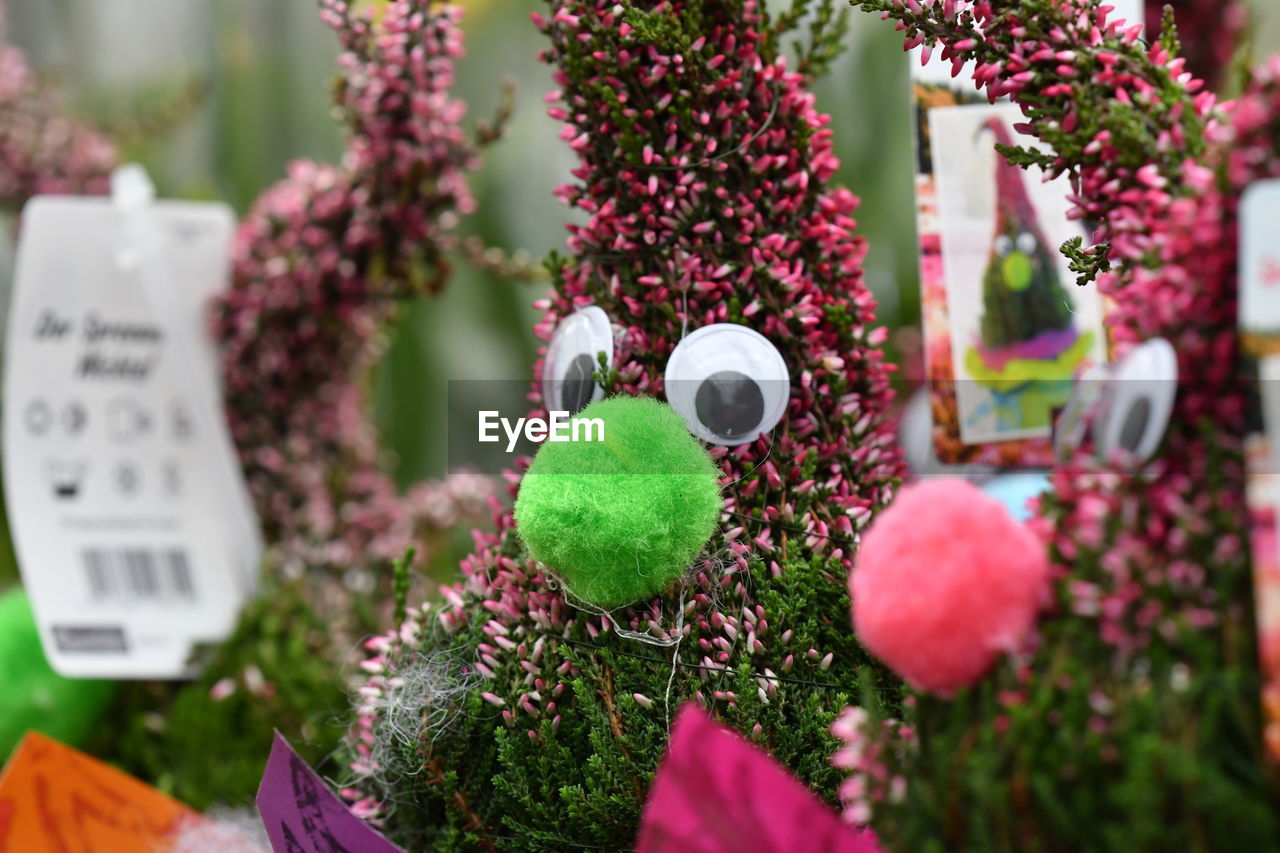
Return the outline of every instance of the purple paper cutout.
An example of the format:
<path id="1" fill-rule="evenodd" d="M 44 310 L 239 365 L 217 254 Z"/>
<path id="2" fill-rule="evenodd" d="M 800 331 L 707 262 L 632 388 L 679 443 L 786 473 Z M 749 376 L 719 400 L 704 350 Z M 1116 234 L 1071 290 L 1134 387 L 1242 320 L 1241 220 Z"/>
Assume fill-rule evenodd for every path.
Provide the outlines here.
<path id="1" fill-rule="evenodd" d="M 391 843 L 374 829 L 353 815 L 342 801 L 294 751 L 282 735 L 277 731 L 256 799 L 257 805 L 274 853 L 405 853 L 401 848 Z"/>
<path id="2" fill-rule="evenodd" d="M 666 756 L 652 783 L 637 843 L 637 853 L 796 853 L 882 853 L 873 833 L 844 825 L 836 813 L 771 757 L 728 728 L 718 724 L 693 703 L 686 703 L 677 716 Z"/>
<path id="3" fill-rule="evenodd" d="M 1073 346 L 1080 337 L 1079 331 L 1074 327 L 1063 330 L 1053 330 L 1042 333 L 1034 338 L 999 348 L 988 347 L 976 336 L 974 345 L 984 365 L 991 370 L 1003 371 L 1009 362 L 1016 359 L 1039 361 L 1053 361 Z"/>

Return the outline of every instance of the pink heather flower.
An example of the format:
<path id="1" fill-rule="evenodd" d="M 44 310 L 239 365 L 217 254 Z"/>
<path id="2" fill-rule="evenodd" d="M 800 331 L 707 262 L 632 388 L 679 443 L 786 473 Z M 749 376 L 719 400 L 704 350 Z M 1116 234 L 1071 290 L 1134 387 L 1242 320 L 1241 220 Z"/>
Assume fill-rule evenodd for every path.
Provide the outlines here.
<path id="1" fill-rule="evenodd" d="M 108 190 L 110 173 L 118 163 L 115 145 L 92 128 L 67 116 L 57 93 L 42 85 L 18 48 L 0 42 L 0 204 L 18 209 L 31 197 L 38 194 L 102 194 Z M 4 9 L 0 7 L 0 34 L 3 30 Z"/>
<path id="2" fill-rule="evenodd" d="M 1145 19 L 1148 33 L 1153 37 L 1159 34 L 1162 25 L 1165 6 L 1172 6 L 1179 37 L 1189 70 L 1197 77 L 1206 80 L 1209 86 L 1216 89 L 1223 76 L 1228 72 L 1249 18 L 1248 4 L 1239 0 L 1145 0 Z"/>
<path id="3" fill-rule="evenodd" d="M 486 479 L 464 475 L 416 486 L 404 497 L 382 468 L 377 434 L 368 416 L 367 377 L 387 346 L 385 329 L 401 300 L 441 287 L 447 267 L 442 254 L 455 243 L 449 229 L 474 204 L 464 175 L 477 161 L 459 125 L 464 106 L 450 96 L 454 58 L 461 54 L 460 9 L 411 0 L 387 3 L 375 25 L 339 0 L 325 0 L 321 17 L 336 29 L 344 51 L 338 61 L 344 75 L 337 106 L 352 130 L 341 168 L 302 161 L 291 164 L 287 178 L 263 194 L 240 227 L 235 243 L 232 289 L 217 307 L 213 326 L 221 343 L 228 416 L 252 492 L 269 534 L 287 559 L 314 565 L 366 564 L 398 557 L 410 543 L 427 546 L 432 532 L 482 517 L 492 491 Z"/>
<path id="4" fill-rule="evenodd" d="M 224 677 L 211 686 L 209 693 L 210 699 L 215 702 L 221 702 L 228 698 L 236 692 L 238 686 L 236 680 L 230 677 Z"/>
<path id="5" fill-rule="evenodd" d="M 1155 335 L 1170 339 L 1179 353 L 1180 389 L 1164 453 L 1144 471 L 1131 474 L 1123 461 L 1099 463 L 1083 454 L 1054 472 L 1054 500 L 1046 505 L 1045 539 L 1064 560 L 1060 570 L 1071 575 L 1084 552 L 1096 553 L 1106 576 L 1094 579 L 1075 611 L 1098 619 L 1100 633 L 1122 653 L 1137 654 L 1157 636 L 1167 637 L 1187 626 L 1210 627 L 1203 605 L 1224 565 L 1243 560 L 1244 497 L 1240 489 L 1205 489 L 1206 482 L 1242 483 L 1241 443 L 1244 407 L 1237 369 L 1236 293 L 1237 203 L 1243 188 L 1258 178 L 1280 175 L 1280 162 L 1273 145 L 1280 108 L 1280 59 L 1259 69 L 1247 93 L 1209 124 L 1209 149 L 1201 163 L 1189 159 L 1171 179 L 1179 186 L 1179 194 L 1154 196 L 1122 189 L 1113 205 L 1091 204 L 1120 227 L 1113 228 L 1113 255 L 1128 263 L 1098 280 L 1100 289 L 1114 300 L 1113 335 L 1121 349 Z M 1081 182 L 1106 198 L 1108 182 L 1082 172 Z M 1224 176 L 1225 185 L 1202 179 L 1205 166 Z M 1202 563 L 1206 540 L 1218 550 L 1211 564 Z M 1223 520 L 1216 530 L 1205 525 L 1210 517 Z M 1145 567 L 1166 567 L 1153 576 Z M 1117 534 L 1112 519 L 1123 521 Z"/>
<path id="6" fill-rule="evenodd" d="M 873 721 L 866 711 L 857 707 L 846 707 L 831 725 L 831 734 L 842 743 L 830 760 L 833 766 L 848 773 L 839 790 L 843 818 L 848 824 L 866 826 L 872 823 L 877 804 L 885 802 L 899 803 L 906 794 L 907 779 L 891 772 L 887 763 L 891 753 L 902 753 L 911 747 L 913 735 L 910 729 L 894 720 Z"/>

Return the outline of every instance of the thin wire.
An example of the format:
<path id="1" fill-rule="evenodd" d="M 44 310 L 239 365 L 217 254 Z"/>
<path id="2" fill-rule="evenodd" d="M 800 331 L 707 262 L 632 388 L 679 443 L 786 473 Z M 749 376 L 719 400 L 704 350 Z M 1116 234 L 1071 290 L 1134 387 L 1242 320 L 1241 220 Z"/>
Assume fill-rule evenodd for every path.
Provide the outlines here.
<path id="1" fill-rule="evenodd" d="M 765 455 L 759 460 L 751 470 L 740 477 L 725 484 L 722 488 L 727 489 L 745 480 L 750 477 L 770 458 L 774 444 L 774 438 L 772 430 L 769 434 L 769 443 L 767 447 Z"/>
<path id="2" fill-rule="evenodd" d="M 732 242 L 702 243 L 691 245 L 677 245 L 668 243 L 656 243 L 646 247 L 625 251 L 584 253 L 583 257 L 591 261 L 618 261 L 632 259 L 638 256 L 642 257 L 677 250 L 691 253 L 709 250 L 729 250 L 740 251 L 742 247 Z M 678 238 L 684 236 L 687 231 L 682 231 L 674 237 Z"/>
<path id="3" fill-rule="evenodd" d="M 685 589 L 681 589 L 676 629 L 677 640 L 672 649 L 672 664 L 664 696 L 664 703 L 667 729 L 671 729 L 671 718 L 670 699 L 675 677 L 679 664 L 679 655 L 681 643 L 683 636 L 685 601 L 686 594 Z"/>
<path id="4" fill-rule="evenodd" d="M 615 655 L 653 663 L 660 663 L 665 665 L 665 661 L 659 659 L 627 652 L 591 643 L 566 638 L 559 634 L 544 633 L 543 636 L 563 642 L 573 646 L 609 652 Z M 761 675 L 756 677 L 778 682 L 834 690 L 850 690 L 848 685 L 793 678 L 779 675 L 767 676 Z M 677 666 L 683 668 L 716 672 L 723 676 L 727 670 L 725 666 L 713 667 L 695 663 L 678 662 Z M 880 687 L 872 687 L 873 690 L 884 693 L 897 693 L 896 689 Z"/>
<path id="5" fill-rule="evenodd" d="M 568 604 L 578 609 L 606 619 L 612 627 L 613 631 L 621 637 L 665 648 L 679 645 L 681 636 L 674 637 L 668 636 L 656 637 L 646 632 L 638 632 L 622 628 L 613 617 L 611 612 L 596 607 L 576 596 L 568 585 L 543 564 L 539 563 L 540 570 L 546 574 L 548 588 L 562 592 Z M 677 627 L 683 629 L 683 607 L 681 609 L 677 622 Z"/>
<path id="6" fill-rule="evenodd" d="M 781 98 L 774 97 L 772 101 L 771 109 L 765 121 L 757 131 L 744 141 L 734 148 L 708 159 L 690 164 L 632 164 L 634 168 L 656 171 L 671 171 L 687 169 L 698 169 L 724 161 L 744 150 L 768 130 L 775 118 Z"/>
<path id="7" fill-rule="evenodd" d="M 617 853 L 623 853 L 633 848 L 602 845 L 572 841 L 558 836 L 555 843 L 577 849 L 591 850 L 614 851 Z M 504 836 L 492 835 L 491 838 L 496 841 L 524 841 L 514 836 Z"/>

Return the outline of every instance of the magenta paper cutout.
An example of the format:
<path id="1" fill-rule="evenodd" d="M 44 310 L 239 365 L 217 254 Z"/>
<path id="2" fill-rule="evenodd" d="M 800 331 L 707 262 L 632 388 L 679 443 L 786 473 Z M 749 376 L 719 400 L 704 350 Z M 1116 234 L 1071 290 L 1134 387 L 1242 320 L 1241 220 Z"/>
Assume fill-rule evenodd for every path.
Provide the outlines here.
<path id="1" fill-rule="evenodd" d="M 987 347 L 981 340 L 980 335 L 975 335 L 973 344 L 985 366 L 994 371 L 1004 371 L 1010 361 L 1021 359 L 1036 361 L 1054 361 L 1079 341 L 1080 331 L 1073 326 L 1064 330 L 1049 330 L 1029 340 L 998 348 Z"/>
<path id="2" fill-rule="evenodd" d="M 653 781 L 637 841 L 637 853 L 798 853 L 883 853 L 872 834 L 846 826 L 835 813 L 771 757 L 728 728 L 718 724 L 693 703 L 686 703 L 677 716 L 666 756 Z"/>
<path id="3" fill-rule="evenodd" d="M 292 749 L 284 738 L 276 731 L 272 749 L 256 799 L 274 853 L 403 853 L 402 849 L 387 840 L 375 830 L 353 815 L 323 781 Z"/>

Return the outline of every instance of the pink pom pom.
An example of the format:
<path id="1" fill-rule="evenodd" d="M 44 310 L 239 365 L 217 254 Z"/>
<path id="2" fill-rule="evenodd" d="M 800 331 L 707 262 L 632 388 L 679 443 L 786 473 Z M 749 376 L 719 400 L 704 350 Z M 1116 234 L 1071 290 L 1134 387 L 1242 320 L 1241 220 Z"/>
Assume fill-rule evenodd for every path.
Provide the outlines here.
<path id="1" fill-rule="evenodd" d="M 1004 506 L 961 479 L 933 479 L 904 489 L 864 536 L 850 581 L 854 626 L 864 645 L 916 688 L 946 695 L 977 680 L 1001 654 L 1017 648 L 1034 624 L 1037 612 L 1048 592 L 1049 570 L 1044 544 L 1009 515 Z"/>

